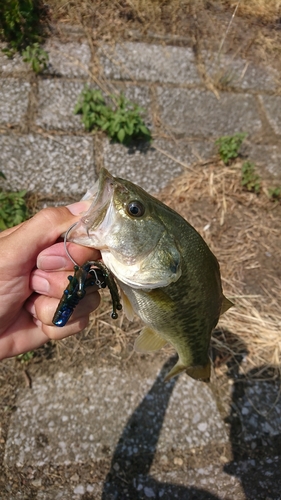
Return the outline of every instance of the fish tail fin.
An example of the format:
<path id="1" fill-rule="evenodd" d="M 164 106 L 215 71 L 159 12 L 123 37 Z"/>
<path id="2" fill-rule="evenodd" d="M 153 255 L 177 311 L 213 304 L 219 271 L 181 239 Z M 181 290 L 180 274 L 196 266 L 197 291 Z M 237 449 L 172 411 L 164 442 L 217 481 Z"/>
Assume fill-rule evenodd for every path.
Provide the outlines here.
<path id="1" fill-rule="evenodd" d="M 211 365 L 209 359 L 207 363 L 207 364 L 203 366 L 193 366 L 189 367 L 186 369 L 186 373 L 191 377 L 196 380 L 207 382 L 210 382 L 211 370 Z"/>
<path id="2" fill-rule="evenodd" d="M 224 314 L 228 309 L 234 306 L 234 304 L 228 299 L 223 295 L 223 299 L 221 308 L 220 315 Z"/>
<path id="3" fill-rule="evenodd" d="M 202 366 L 194 366 L 186 367 L 188 366 L 182 364 L 179 360 L 176 364 L 171 370 L 165 378 L 165 382 L 184 371 L 192 378 L 196 380 L 207 382 L 209 382 L 210 381 L 211 369 L 210 361 L 208 361 L 206 365 Z"/>

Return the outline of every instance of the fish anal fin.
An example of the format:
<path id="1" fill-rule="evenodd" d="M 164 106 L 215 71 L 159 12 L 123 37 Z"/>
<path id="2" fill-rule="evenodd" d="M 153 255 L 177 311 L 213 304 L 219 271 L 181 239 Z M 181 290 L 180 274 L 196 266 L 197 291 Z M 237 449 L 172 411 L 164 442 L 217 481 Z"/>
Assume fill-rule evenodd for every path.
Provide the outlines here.
<path id="1" fill-rule="evenodd" d="M 168 342 L 159 335 L 159 334 L 149 327 L 145 326 L 142 330 L 140 334 L 135 341 L 134 348 L 136 352 L 143 352 L 141 353 L 156 351 L 162 348 Z"/>
<path id="2" fill-rule="evenodd" d="M 186 370 L 186 366 L 181 363 L 178 361 L 166 376 L 164 380 L 165 382 L 169 380 L 175 376 L 181 373 Z"/>
<path id="3" fill-rule="evenodd" d="M 129 321 L 132 321 L 134 318 L 135 313 L 131 303 L 128 297 L 122 289 L 120 287 L 121 303 L 122 301 L 123 310 L 126 316 Z"/>
<path id="4" fill-rule="evenodd" d="M 210 380 L 210 376 L 211 372 L 210 360 L 206 365 L 202 366 L 190 366 L 188 367 L 184 365 L 179 361 L 178 361 L 165 378 L 165 381 L 167 381 L 173 377 L 183 372 L 184 371 L 192 378 L 196 380 L 207 382 L 211 381 Z"/>
<path id="5" fill-rule="evenodd" d="M 234 304 L 228 299 L 223 295 L 223 299 L 221 308 L 220 315 L 224 314 L 228 309 L 234 306 Z"/>

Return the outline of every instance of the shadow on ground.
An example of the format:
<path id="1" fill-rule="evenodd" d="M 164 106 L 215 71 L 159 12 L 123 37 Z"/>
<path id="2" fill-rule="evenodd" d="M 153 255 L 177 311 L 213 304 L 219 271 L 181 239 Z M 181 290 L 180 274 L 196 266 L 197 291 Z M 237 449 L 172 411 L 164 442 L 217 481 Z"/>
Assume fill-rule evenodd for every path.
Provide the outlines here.
<path id="1" fill-rule="evenodd" d="M 120 438 L 112 458 L 111 466 L 103 486 L 102 500 L 144 499 L 153 498 L 168 500 L 172 499 L 193 500 L 219 500 L 219 498 L 208 491 L 194 487 L 158 481 L 149 474 L 154 458 L 167 407 L 177 380 L 176 378 L 164 384 L 164 377 L 176 361 L 172 357 L 164 365 L 150 390 L 136 409 L 128 421 Z M 233 459 L 221 470 L 238 479 L 242 486 L 245 494 L 238 498 L 280 500 L 281 483 L 280 474 L 280 458 L 281 434 L 276 433 L 272 427 L 269 433 L 268 422 L 270 412 L 265 415 L 263 410 L 256 419 L 254 406 L 250 412 L 248 405 L 247 395 L 259 392 L 259 387 L 271 394 L 272 399 L 278 396 L 278 384 L 272 379 L 266 381 L 266 387 L 258 385 L 264 381 L 256 381 L 251 378 L 251 372 L 247 377 L 239 375 L 239 368 L 247 349 L 242 347 L 241 353 L 229 364 L 228 376 L 233 380 L 233 394 L 230 415 L 226 420 L 230 425 L 230 436 Z M 231 480 L 229 485 L 230 491 L 224 491 L 224 498 L 231 498 Z M 278 425 L 278 414 L 279 408 L 276 408 Z"/>
<path id="2" fill-rule="evenodd" d="M 150 497 L 166 499 L 176 498 L 183 499 L 218 499 L 208 492 L 194 488 L 188 488 L 178 485 L 160 482 L 148 475 L 152 464 L 169 400 L 178 378 L 171 379 L 168 383 L 164 383 L 165 376 L 176 362 L 174 356 L 166 362 L 150 390 L 136 409 L 127 423 L 116 447 L 111 464 L 111 468 L 106 478 L 103 489 L 102 500 L 139 499 L 146 499 Z"/>

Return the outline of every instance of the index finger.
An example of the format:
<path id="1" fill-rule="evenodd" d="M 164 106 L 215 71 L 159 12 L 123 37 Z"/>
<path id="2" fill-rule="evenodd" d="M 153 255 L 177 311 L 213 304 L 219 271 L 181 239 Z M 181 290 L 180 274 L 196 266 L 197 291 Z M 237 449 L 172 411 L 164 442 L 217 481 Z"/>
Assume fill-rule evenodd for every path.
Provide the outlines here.
<path id="1" fill-rule="evenodd" d="M 40 252 L 37 258 L 37 268 L 46 271 L 68 270 L 72 270 L 74 264 L 68 256 L 65 249 L 64 242 L 60 242 L 54 244 Z M 96 249 L 82 246 L 75 243 L 67 243 L 67 248 L 69 253 L 73 259 L 78 265 L 82 265 L 84 263 L 89 260 L 100 260 L 101 256 L 100 252 Z"/>

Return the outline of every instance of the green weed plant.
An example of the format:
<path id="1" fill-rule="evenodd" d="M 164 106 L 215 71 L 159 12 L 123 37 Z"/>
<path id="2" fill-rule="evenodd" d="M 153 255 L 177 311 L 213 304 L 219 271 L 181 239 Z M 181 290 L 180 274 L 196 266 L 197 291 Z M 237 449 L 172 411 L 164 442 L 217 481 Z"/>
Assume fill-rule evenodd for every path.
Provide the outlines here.
<path id="1" fill-rule="evenodd" d="M 219 154 L 221 158 L 225 165 L 228 165 L 230 161 L 238 157 L 239 153 L 239 150 L 241 146 L 243 141 L 247 135 L 246 133 L 237 133 L 231 136 L 223 136 L 216 140 L 215 144 L 219 147 Z"/>
<path id="2" fill-rule="evenodd" d="M 261 190 L 261 180 L 259 176 L 257 174 L 255 170 L 255 166 L 252 162 L 248 161 L 247 161 L 242 164 L 242 177 L 241 181 L 242 185 L 247 191 L 252 192 L 259 194 Z"/>
<path id="3" fill-rule="evenodd" d="M 41 20 L 44 18 L 44 5 L 42 0 L 5 0 L 0 2 L 0 38 L 7 42 L 7 47 L 2 50 L 8 57 L 12 57 L 17 52 L 21 53 L 24 61 L 29 63 L 35 73 L 38 73 L 47 67 L 48 55 L 39 45 L 43 40 L 44 36 Z"/>
<path id="4" fill-rule="evenodd" d="M 17 360 L 20 361 L 21 364 L 27 364 L 34 358 L 35 354 L 35 352 L 33 351 L 29 351 L 25 353 L 17 356 L 16 357 Z"/>
<path id="5" fill-rule="evenodd" d="M 26 193 L 25 189 L 18 192 L 10 192 L 4 191 L 0 186 L 0 231 L 1 231 L 14 226 L 24 221 L 29 218 L 29 213 L 25 198 Z M 0 177 L 5 179 L 4 173 L 0 172 Z"/>
<path id="6" fill-rule="evenodd" d="M 142 108 L 125 98 L 124 94 L 118 95 L 111 95 L 110 97 L 113 103 L 113 107 L 107 104 L 100 90 L 87 87 L 81 93 L 73 114 L 82 114 L 81 120 L 87 131 L 104 131 L 110 137 L 112 141 L 122 143 L 127 145 L 134 140 L 140 140 L 151 141 L 151 133 L 140 116 L 144 111 Z"/>
<path id="7" fill-rule="evenodd" d="M 277 186 L 279 187 L 273 187 L 268 189 L 268 195 L 270 200 L 275 201 L 281 201 L 281 186 Z"/>
<path id="8" fill-rule="evenodd" d="M 28 46 L 42 41 L 42 31 L 40 21 L 44 7 L 42 0 L 5 0 L 0 2 L 0 35 L 4 40 L 8 42 L 8 48 L 4 51 L 11 56 L 17 51 L 21 52 Z"/>
<path id="9" fill-rule="evenodd" d="M 39 43 L 35 43 L 26 47 L 26 49 L 22 51 L 23 61 L 28 63 L 30 64 L 33 71 L 38 74 L 42 71 L 47 68 L 47 65 L 49 57 L 47 52 L 40 47 Z"/>

